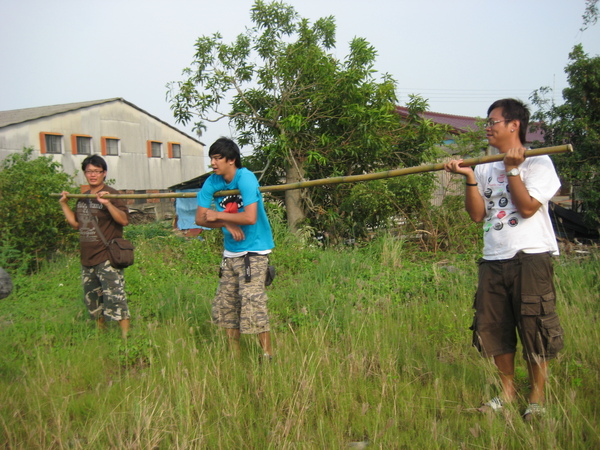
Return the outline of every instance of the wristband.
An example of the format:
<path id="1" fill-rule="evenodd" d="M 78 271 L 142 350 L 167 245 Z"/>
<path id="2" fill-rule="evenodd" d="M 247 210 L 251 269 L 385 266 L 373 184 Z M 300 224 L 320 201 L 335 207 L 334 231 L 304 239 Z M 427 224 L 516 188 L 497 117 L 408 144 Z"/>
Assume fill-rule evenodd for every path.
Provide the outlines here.
<path id="1" fill-rule="evenodd" d="M 474 187 L 479 185 L 476 183 L 470 183 L 466 182 L 466 184 L 465 182 L 466 186 L 472 186 Z"/>

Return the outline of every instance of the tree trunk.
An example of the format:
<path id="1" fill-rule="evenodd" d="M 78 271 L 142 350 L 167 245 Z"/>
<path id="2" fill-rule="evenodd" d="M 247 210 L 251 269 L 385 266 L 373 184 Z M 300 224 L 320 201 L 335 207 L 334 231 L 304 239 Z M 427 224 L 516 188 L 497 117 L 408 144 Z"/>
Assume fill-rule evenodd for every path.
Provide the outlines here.
<path id="1" fill-rule="evenodd" d="M 287 215 L 288 227 L 292 233 L 297 233 L 300 225 L 306 217 L 302 203 L 302 194 L 303 190 L 297 189 L 292 190 L 285 191 L 285 203 Z M 297 164 L 291 164 L 286 171 L 286 183 L 295 183 L 303 180 L 303 174 Z"/>

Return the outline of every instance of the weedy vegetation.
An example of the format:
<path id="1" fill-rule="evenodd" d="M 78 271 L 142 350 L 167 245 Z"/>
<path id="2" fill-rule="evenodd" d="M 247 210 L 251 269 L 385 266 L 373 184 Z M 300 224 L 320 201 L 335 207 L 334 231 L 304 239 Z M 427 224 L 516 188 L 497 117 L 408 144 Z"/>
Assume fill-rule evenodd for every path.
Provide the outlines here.
<path id="1" fill-rule="evenodd" d="M 238 448 L 337 448 L 356 447 L 391 448 L 600 448 L 600 356 L 598 351 L 600 300 L 600 254 L 594 247 L 584 253 L 564 252 L 555 265 L 561 319 L 566 332 L 566 348 L 551 365 L 546 416 L 530 424 L 520 418 L 526 403 L 527 375 L 523 361 L 518 361 L 519 402 L 497 415 L 483 415 L 475 411 L 482 401 L 497 393 L 497 378 L 491 361 L 481 358 L 470 344 L 471 308 L 479 249 L 478 238 L 464 239 L 460 253 L 451 249 L 425 252 L 411 240 L 383 231 L 366 244 L 324 248 L 288 234 L 276 210 L 271 209 L 277 245 L 272 258 L 278 273 L 269 291 L 275 357 L 271 363 L 262 362 L 255 337 L 243 336 L 241 358 L 232 357 L 222 332 L 209 323 L 211 301 L 216 288 L 221 247 L 220 232 L 205 232 L 203 240 L 179 238 L 160 223 L 127 227 L 127 236 L 136 243 L 136 264 L 126 270 L 126 284 L 132 315 L 132 334 L 124 342 L 116 325 L 100 333 L 89 320 L 82 301 L 78 253 L 66 253 L 44 263 L 36 274 L 14 274 L 14 292 L 0 303 L 0 446 L 4 448 L 97 449 Z"/>

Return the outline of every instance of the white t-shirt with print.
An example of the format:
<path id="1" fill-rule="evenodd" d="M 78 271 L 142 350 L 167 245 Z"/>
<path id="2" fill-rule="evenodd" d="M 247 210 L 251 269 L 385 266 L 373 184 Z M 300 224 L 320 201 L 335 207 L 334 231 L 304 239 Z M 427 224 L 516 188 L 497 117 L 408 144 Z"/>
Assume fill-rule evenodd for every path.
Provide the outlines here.
<path id="1" fill-rule="evenodd" d="M 483 258 L 487 260 L 498 260 L 512 258 L 519 250 L 528 253 L 538 253 L 551 252 L 557 256 L 558 247 L 548 210 L 548 202 L 556 193 L 560 187 L 560 182 L 552 162 L 549 156 L 545 155 L 528 158 L 519 166 L 520 175 L 530 195 L 542 204 L 535 214 L 529 218 L 523 218 L 517 210 L 513 203 L 510 195 L 507 177 L 503 161 L 479 165 L 474 169 L 479 191 L 485 201 L 487 210 L 483 224 L 484 236 Z"/>

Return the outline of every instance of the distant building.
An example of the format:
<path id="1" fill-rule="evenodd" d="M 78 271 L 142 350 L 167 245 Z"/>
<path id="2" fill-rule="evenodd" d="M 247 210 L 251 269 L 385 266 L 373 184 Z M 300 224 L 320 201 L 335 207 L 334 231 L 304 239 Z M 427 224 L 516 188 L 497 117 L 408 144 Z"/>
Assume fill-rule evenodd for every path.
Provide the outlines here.
<path id="1" fill-rule="evenodd" d="M 81 169 L 81 161 L 91 154 L 100 154 L 106 159 L 108 166 L 107 179 L 115 179 L 115 189 L 130 193 L 145 193 L 168 192 L 168 187 L 204 173 L 204 144 L 199 141 L 122 98 L 100 100 L 6 111 L 0 111 L 0 161 L 11 154 L 21 152 L 24 147 L 34 147 L 34 157 L 41 155 L 48 156 L 62 165 L 65 172 L 75 176 L 75 180 L 84 188 L 86 181 Z M 146 200 L 129 200 L 130 207 L 142 209 L 153 209 L 158 217 L 173 210 L 172 199 L 150 199 Z"/>
<path id="2" fill-rule="evenodd" d="M 470 131 L 477 131 L 477 117 L 461 116 L 427 111 L 422 114 L 422 117 L 437 124 L 446 125 L 450 126 L 450 135 L 448 135 L 442 145 L 450 145 L 455 143 L 454 136 Z M 452 195 L 461 194 L 463 190 L 462 180 L 443 170 L 436 172 L 437 182 L 437 187 L 433 194 L 432 203 L 437 206 L 441 205 L 446 195 Z M 537 131 L 528 130 L 526 137 L 527 144 L 531 144 L 544 141 L 542 132 L 538 128 Z M 397 106 L 396 111 L 402 117 L 408 117 L 408 108 Z M 488 147 L 487 154 L 493 154 L 498 152 L 494 147 Z"/>
<path id="3" fill-rule="evenodd" d="M 421 116 L 437 124 L 449 125 L 451 128 L 451 134 L 457 135 L 469 131 L 475 131 L 477 128 L 477 117 L 473 117 L 447 114 L 427 111 Z M 543 134 L 539 128 L 535 131 L 528 130 L 526 137 L 527 143 L 531 144 L 535 142 L 544 142 Z M 399 115 L 403 117 L 408 117 L 408 108 L 399 106 L 395 109 Z M 453 143 L 453 141 L 450 136 L 446 144 Z M 530 129 L 533 124 L 530 124 Z"/>

